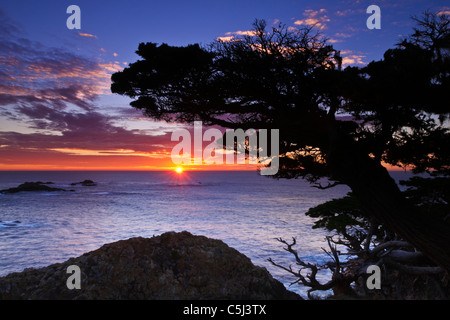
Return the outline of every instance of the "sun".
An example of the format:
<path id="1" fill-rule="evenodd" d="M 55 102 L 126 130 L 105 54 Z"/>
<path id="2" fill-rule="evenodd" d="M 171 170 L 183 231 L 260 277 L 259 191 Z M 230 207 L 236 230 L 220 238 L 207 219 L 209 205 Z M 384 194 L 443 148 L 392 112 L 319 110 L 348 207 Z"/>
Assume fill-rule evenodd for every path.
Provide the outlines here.
<path id="1" fill-rule="evenodd" d="M 183 172 L 183 168 L 181 167 L 176 167 L 175 171 L 178 173 L 182 173 Z"/>

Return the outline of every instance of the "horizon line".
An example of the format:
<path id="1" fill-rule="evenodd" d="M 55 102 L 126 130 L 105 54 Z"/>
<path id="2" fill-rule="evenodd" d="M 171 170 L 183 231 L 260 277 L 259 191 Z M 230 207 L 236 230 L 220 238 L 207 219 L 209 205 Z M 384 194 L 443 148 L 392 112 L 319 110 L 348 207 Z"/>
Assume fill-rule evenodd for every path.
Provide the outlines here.
<path id="1" fill-rule="evenodd" d="M 0 169 L 0 172 L 80 172 L 84 171 L 97 172 L 170 172 L 175 171 L 175 168 L 171 168 L 169 169 Z M 257 172 L 260 170 L 254 169 L 210 169 L 212 170 L 204 169 L 188 169 L 184 168 L 184 172 Z M 386 168 L 387 171 L 392 172 L 412 172 L 412 169 L 396 168 Z"/>

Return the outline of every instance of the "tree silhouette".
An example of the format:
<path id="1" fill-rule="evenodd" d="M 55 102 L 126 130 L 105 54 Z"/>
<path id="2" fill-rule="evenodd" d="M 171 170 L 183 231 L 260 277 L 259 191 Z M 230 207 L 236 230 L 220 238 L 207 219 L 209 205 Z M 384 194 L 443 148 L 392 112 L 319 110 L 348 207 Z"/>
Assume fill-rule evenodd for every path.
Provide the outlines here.
<path id="1" fill-rule="evenodd" d="M 436 175 L 449 174 L 449 148 L 450 136 L 445 123 L 449 116 L 450 60 L 448 53 L 450 29 L 447 16 L 432 15 L 423 19 L 413 35 L 394 48 L 387 50 L 382 60 L 372 62 L 363 68 L 349 67 L 342 69 L 342 59 L 338 51 L 328 44 L 325 37 L 310 28 L 293 29 L 281 24 L 268 30 L 264 21 L 256 19 L 252 34 L 227 41 L 217 40 L 205 49 L 196 44 L 178 48 L 166 44 L 140 43 L 136 53 L 142 58 L 112 76 L 111 92 L 133 97 L 131 105 L 158 120 L 191 122 L 200 119 L 207 125 L 218 125 L 229 128 L 280 129 L 280 169 L 275 178 L 292 178 L 303 177 L 320 188 L 327 188 L 341 183 L 349 186 L 364 212 L 411 243 L 441 267 L 450 269 L 450 227 L 441 220 L 426 216 L 405 198 L 383 164 L 414 167 L 415 172 L 432 172 Z M 428 40 L 429 34 L 421 31 L 439 27 L 439 41 Z M 324 176 L 332 182 L 325 187 L 318 183 Z"/>

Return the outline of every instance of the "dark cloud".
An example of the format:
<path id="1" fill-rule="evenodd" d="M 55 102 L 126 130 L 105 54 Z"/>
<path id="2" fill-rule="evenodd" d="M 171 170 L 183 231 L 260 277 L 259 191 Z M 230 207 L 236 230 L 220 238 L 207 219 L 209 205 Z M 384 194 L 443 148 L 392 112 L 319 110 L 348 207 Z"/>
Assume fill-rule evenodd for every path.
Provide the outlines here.
<path id="1" fill-rule="evenodd" d="M 93 109 L 93 103 L 100 94 L 109 93 L 110 79 L 110 73 L 121 69 L 117 62 L 104 62 L 97 59 L 85 57 L 63 48 L 47 47 L 41 43 L 24 38 L 18 28 L 6 17 L 4 13 L 0 12 L 0 22 L 2 29 L 0 37 L 0 105 L 21 104 L 32 107 L 34 103 L 44 103 L 57 108 L 64 108 L 68 104 L 72 104 L 84 110 Z"/>
<path id="2" fill-rule="evenodd" d="M 159 122 L 152 122 L 139 111 L 132 108 L 120 99 L 105 97 L 99 99 L 102 94 L 110 94 L 110 73 L 121 69 L 117 62 L 108 62 L 86 57 L 63 48 L 52 48 L 38 42 L 27 39 L 19 28 L 15 28 L 0 12 L 0 23 L 5 27 L 0 33 L 0 121 L 7 124 L 7 128 L 0 129 L 0 168 L 86 168 L 90 167 L 97 168 L 121 168 L 171 166 L 170 154 L 173 146 L 179 142 L 171 141 L 172 129 L 179 129 L 182 124 L 173 124 L 166 126 Z M 107 99 L 112 106 L 104 105 Z"/>
<path id="3" fill-rule="evenodd" d="M 41 149 L 59 149 L 63 148 L 74 149 L 97 150 L 115 150 L 122 149 L 133 150 L 137 152 L 153 152 L 167 148 L 171 145 L 169 132 L 157 135 L 149 135 L 140 130 L 129 130 L 114 125 L 114 121 L 118 119 L 98 112 L 90 111 L 83 113 L 75 113 L 67 111 L 56 110 L 43 104 L 36 104 L 34 108 L 18 107 L 18 112 L 28 119 L 30 128 L 57 132 L 57 134 L 52 134 L 34 133 L 26 134 L 11 132 L 0 132 L 0 145 L 6 145 L 13 146 L 17 148 L 27 148 L 31 146 Z M 162 133 L 158 129 L 157 133 Z"/>
<path id="4" fill-rule="evenodd" d="M 120 69 L 116 62 L 105 62 L 85 57 L 62 48 L 48 47 L 41 43 L 27 39 L 19 28 L 0 11 L 0 23 L 2 27 L 0 34 L 0 115 L 3 119 L 27 126 L 29 133 L 6 131 L 0 132 L 0 143 L 1 163 L 14 163 L 14 157 L 25 157 L 30 159 L 19 159 L 21 163 L 31 162 L 48 157 L 66 159 L 76 153 L 85 150 L 88 155 L 90 151 L 97 156 L 128 156 L 160 153 L 164 153 L 171 142 L 169 133 L 150 134 L 146 131 L 138 130 L 128 130 L 114 123 L 128 117 L 136 118 L 140 114 L 129 107 L 106 113 L 95 104 L 100 94 L 110 94 L 110 74 Z"/>
<path id="5" fill-rule="evenodd" d="M 9 36 L 11 37 L 20 33 L 20 31 L 18 27 L 17 28 L 17 23 L 13 22 L 6 14 L 2 8 L 0 8 L 0 19 L 1 25 L 0 32 L 0 36 Z"/>

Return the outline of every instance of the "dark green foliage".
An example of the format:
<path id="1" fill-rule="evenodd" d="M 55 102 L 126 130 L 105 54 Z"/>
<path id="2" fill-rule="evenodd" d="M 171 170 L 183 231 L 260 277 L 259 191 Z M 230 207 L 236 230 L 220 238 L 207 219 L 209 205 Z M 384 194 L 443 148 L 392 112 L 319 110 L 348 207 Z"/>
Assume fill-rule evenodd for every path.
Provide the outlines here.
<path id="1" fill-rule="evenodd" d="M 111 91 L 137 99 L 130 104 L 135 108 L 143 110 L 149 116 L 159 120 L 176 121 L 193 120 L 186 116 L 190 113 L 194 114 L 200 112 L 201 106 L 195 100 L 201 101 L 200 96 L 202 92 L 202 82 L 207 80 L 210 75 L 210 67 L 214 54 L 203 49 L 197 44 L 181 47 L 174 47 L 166 44 L 158 45 L 154 43 L 140 43 L 136 53 L 144 59 L 132 63 L 122 71 L 112 75 Z M 184 107 L 190 106 L 191 109 L 184 109 L 185 115 L 177 114 L 178 110 L 171 114 L 170 107 L 178 104 Z"/>
<path id="2" fill-rule="evenodd" d="M 404 192 L 405 196 L 416 206 L 420 208 L 424 215 L 430 215 L 438 218 L 444 223 L 450 223 L 450 177 L 438 177 L 432 178 L 414 177 L 406 181 L 400 181 L 401 185 L 408 187 Z"/>
<path id="3" fill-rule="evenodd" d="M 446 177 L 426 177 L 414 176 L 408 180 L 400 181 L 400 184 L 407 187 L 403 193 L 410 203 L 420 210 L 423 215 L 438 219 L 443 223 L 450 224 L 450 178 Z M 356 227 L 366 233 L 368 233 L 371 226 L 369 221 L 373 221 L 368 215 L 364 213 L 358 200 L 352 193 L 348 193 L 345 197 L 331 200 L 309 209 L 306 213 L 306 215 L 316 219 L 313 228 L 323 228 L 329 231 L 335 231 L 341 235 L 347 233 L 347 229 Z"/>
<path id="4" fill-rule="evenodd" d="M 350 192 L 348 195 L 343 198 L 331 200 L 310 209 L 305 214 L 314 218 L 319 218 L 315 222 L 313 228 L 324 228 L 330 231 L 334 230 L 341 234 L 348 226 L 353 226 L 366 227 L 367 223 L 364 221 L 364 217 L 358 201 Z"/>

